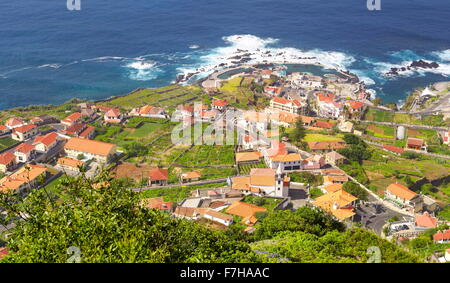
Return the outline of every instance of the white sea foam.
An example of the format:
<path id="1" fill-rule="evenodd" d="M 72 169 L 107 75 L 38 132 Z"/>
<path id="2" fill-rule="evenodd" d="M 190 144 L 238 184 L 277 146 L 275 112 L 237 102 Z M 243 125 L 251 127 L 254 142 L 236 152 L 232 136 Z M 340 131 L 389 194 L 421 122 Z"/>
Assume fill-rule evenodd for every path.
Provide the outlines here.
<path id="1" fill-rule="evenodd" d="M 129 63 L 124 67 L 130 68 L 129 69 L 129 78 L 133 80 L 144 81 L 151 80 L 157 78 L 163 71 L 157 67 L 157 62 L 153 61 L 133 61 Z"/>
<path id="2" fill-rule="evenodd" d="M 262 38 L 252 35 L 235 35 L 222 37 L 227 46 L 211 49 L 207 54 L 200 56 L 200 63 L 180 67 L 176 70 L 185 75 L 190 74 L 195 74 L 195 78 L 199 78 L 204 77 L 216 70 L 238 65 L 241 58 L 248 58 L 247 64 L 268 63 L 290 63 L 319 64 L 327 68 L 346 70 L 356 60 L 352 56 L 339 52 L 329 51 L 325 51 L 317 49 L 305 51 L 295 48 L 282 48 L 274 46 L 280 41 L 274 38 Z"/>
<path id="3" fill-rule="evenodd" d="M 440 60 L 445 61 L 450 61 L 450 49 L 446 49 L 448 50 L 439 51 L 435 51 L 431 53 L 433 55 L 439 58 Z"/>

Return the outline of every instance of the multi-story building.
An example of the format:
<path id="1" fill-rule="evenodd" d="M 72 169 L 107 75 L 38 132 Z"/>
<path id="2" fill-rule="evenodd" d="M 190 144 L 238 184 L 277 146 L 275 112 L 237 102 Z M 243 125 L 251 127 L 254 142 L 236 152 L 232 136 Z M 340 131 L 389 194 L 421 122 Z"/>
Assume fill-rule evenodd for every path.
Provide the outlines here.
<path id="1" fill-rule="evenodd" d="M 84 159 L 94 159 L 99 162 L 106 164 L 110 162 L 113 158 L 116 153 L 116 145 L 108 143 L 92 140 L 77 138 L 70 138 L 64 147 L 65 151 L 69 158 L 75 159 L 79 159 L 78 157 L 84 156 L 83 160 Z"/>

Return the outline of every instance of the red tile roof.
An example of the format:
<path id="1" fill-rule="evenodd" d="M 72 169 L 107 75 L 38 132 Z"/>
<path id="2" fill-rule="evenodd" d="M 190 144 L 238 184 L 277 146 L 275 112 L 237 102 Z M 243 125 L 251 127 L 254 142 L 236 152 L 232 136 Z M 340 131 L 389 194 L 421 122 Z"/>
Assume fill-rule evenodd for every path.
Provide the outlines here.
<path id="1" fill-rule="evenodd" d="M 400 184 L 394 183 L 395 184 L 390 184 L 387 188 L 387 190 L 398 197 L 402 198 L 403 199 L 410 200 L 414 198 L 417 194 L 406 187 Z"/>
<path id="2" fill-rule="evenodd" d="M 319 99 L 319 101 L 328 102 L 332 102 L 334 98 L 334 94 L 332 93 L 318 93 L 317 95 Z"/>
<path id="3" fill-rule="evenodd" d="M 108 117 L 117 117 L 121 115 L 121 113 L 119 109 L 117 109 L 113 108 L 109 110 L 105 115 Z"/>
<path id="4" fill-rule="evenodd" d="M 68 122 L 72 123 L 77 121 L 78 120 L 82 117 L 82 114 L 80 112 L 77 112 L 73 113 L 67 117 L 62 121 L 67 122 Z"/>
<path id="5" fill-rule="evenodd" d="M 351 100 L 351 101 L 348 102 L 349 106 L 353 109 L 358 109 L 363 107 L 364 105 L 364 103 L 363 102 Z"/>
<path id="6" fill-rule="evenodd" d="M 446 230 L 437 232 L 437 233 L 433 235 L 433 240 L 436 241 L 446 240 L 450 240 L 450 229 L 448 229 Z"/>
<path id="7" fill-rule="evenodd" d="M 149 177 L 150 181 L 167 180 L 168 180 L 168 170 L 166 169 L 162 169 L 156 168 L 158 169 L 153 169 L 149 171 Z"/>
<path id="8" fill-rule="evenodd" d="M 318 121 L 315 123 L 315 127 L 325 128 L 327 129 L 331 129 L 333 128 L 333 124 L 330 123 L 325 121 Z"/>
<path id="9" fill-rule="evenodd" d="M 24 133 L 25 133 L 37 127 L 36 125 L 30 124 L 28 125 L 26 125 L 18 127 L 14 129 L 15 132 Z"/>
<path id="10" fill-rule="evenodd" d="M 56 142 L 58 137 L 58 134 L 54 132 L 48 134 L 47 135 L 36 137 L 33 143 L 35 145 L 39 143 L 43 143 L 44 145 L 48 146 Z"/>
<path id="11" fill-rule="evenodd" d="M 432 228 L 436 228 L 437 226 L 437 218 L 430 216 L 428 212 L 426 212 L 422 214 L 424 215 L 416 215 L 415 220 L 416 226 L 421 227 Z"/>
<path id="12" fill-rule="evenodd" d="M 402 154 L 404 151 L 404 149 L 396 146 L 390 145 L 384 145 L 383 148 L 387 150 L 395 153 Z"/>
<path id="13" fill-rule="evenodd" d="M 91 126 L 87 126 L 85 130 L 82 131 L 79 135 L 79 137 L 83 138 L 87 138 L 91 132 L 92 133 L 95 129 L 95 127 Z"/>
<path id="14" fill-rule="evenodd" d="M 220 100 L 215 100 L 213 103 L 213 105 L 221 107 L 224 107 L 228 105 L 229 103 L 225 100 L 224 100 L 218 99 Z"/>
<path id="15" fill-rule="evenodd" d="M 423 140 L 418 138 L 409 138 L 408 137 L 407 142 L 408 145 L 419 146 L 421 147 L 423 144 Z"/>
<path id="16" fill-rule="evenodd" d="M 34 146 L 30 145 L 32 144 L 23 143 L 21 144 L 15 148 L 16 153 L 17 152 L 26 153 L 32 152 L 30 151 L 34 150 Z"/>
<path id="17" fill-rule="evenodd" d="M 7 153 L 0 154 L 0 164 L 6 165 L 11 163 L 11 162 L 15 160 L 16 156 L 13 153 L 9 152 L 5 152 Z"/>
<path id="18" fill-rule="evenodd" d="M 14 117 L 7 120 L 8 121 L 4 124 L 7 126 L 13 127 L 16 126 L 20 125 L 24 123 L 22 119 Z"/>

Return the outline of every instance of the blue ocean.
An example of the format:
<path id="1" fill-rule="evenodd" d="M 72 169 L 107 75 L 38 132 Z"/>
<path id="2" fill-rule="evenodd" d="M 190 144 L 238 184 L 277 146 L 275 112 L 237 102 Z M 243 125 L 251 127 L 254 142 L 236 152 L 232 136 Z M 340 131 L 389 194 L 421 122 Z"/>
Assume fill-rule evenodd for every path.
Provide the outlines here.
<path id="1" fill-rule="evenodd" d="M 381 0 L 382 11 L 368 11 L 365 0 L 312 1 L 308 0 L 128 0 L 117 1 L 95 0 L 80 0 L 81 10 L 69 11 L 65 0 L 30 0 L 10 1 L 2 0 L 0 6 L 0 109 L 33 104 L 60 104 L 73 97 L 98 99 L 127 93 L 139 87 L 159 87 L 175 81 L 176 75 L 196 71 L 199 77 L 204 76 L 237 50 L 249 50 L 255 53 L 256 58 L 268 50 L 289 58 L 313 56 L 326 67 L 343 69 L 356 73 L 373 93 L 385 102 L 400 102 L 412 89 L 448 79 L 450 75 L 450 2 L 446 0 Z M 394 66 L 400 66 L 417 59 L 439 62 L 438 69 L 407 72 L 397 77 L 387 77 L 383 74 Z"/>

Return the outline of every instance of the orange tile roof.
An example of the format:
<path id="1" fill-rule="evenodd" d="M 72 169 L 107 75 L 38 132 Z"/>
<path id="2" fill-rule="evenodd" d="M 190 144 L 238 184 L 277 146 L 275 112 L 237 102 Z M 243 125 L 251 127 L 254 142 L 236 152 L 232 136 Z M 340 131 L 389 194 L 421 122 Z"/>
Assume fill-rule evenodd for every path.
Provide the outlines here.
<path id="1" fill-rule="evenodd" d="M 404 149 L 396 146 L 390 145 L 383 145 L 383 148 L 387 150 L 395 153 L 402 154 L 404 151 Z"/>
<path id="2" fill-rule="evenodd" d="M 229 103 L 225 100 L 218 99 L 218 100 L 213 101 L 213 105 L 221 107 L 224 107 L 228 105 Z"/>
<path id="3" fill-rule="evenodd" d="M 43 136 L 40 136 L 36 137 L 33 143 L 34 144 L 42 143 L 47 146 L 48 146 L 56 142 L 58 137 L 58 134 L 54 132 L 47 134 Z"/>
<path id="4" fill-rule="evenodd" d="M 271 186 L 275 185 L 275 177 L 276 171 L 275 169 L 265 168 L 252 168 L 250 172 L 250 185 L 259 186 Z"/>
<path id="5" fill-rule="evenodd" d="M 5 126 L 3 125 L 0 125 L 0 131 L 3 131 L 9 129 Z"/>
<path id="6" fill-rule="evenodd" d="M 48 170 L 44 167 L 30 164 L 26 165 L 31 169 L 27 170 L 23 167 L 11 175 L 0 179 L 0 191 L 8 191 L 15 190 L 25 184 L 34 180 Z"/>
<path id="7" fill-rule="evenodd" d="M 318 121 L 315 123 L 315 127 L 330 129 L 334 128 L 333 127 L 333 124 L 330 123 L 325 121 Z"/>
<path id="8" fill-rule="evenodd" d="M 398 197 L 402 198 L 403 199 L 410 200 L 414 198 L 414 197 L 418 194 L 410 190 L 406 187 L 400 184 L 394 183 L 395 184 L 390 184 L 387 188 L 387 190 Z"/>
<path id="9" fill-rule="evenodd" d="M 37 126 L 33 124 L 28 124 L 30 125 L 26 125 L 18 127 L 14 129 L 15 132 L 24 133 L 25 133 L 36 128 L 37 128 Z"/>
<path id="10" fill-rule="evenodd" d="M 19 145 L 15 148 L 15 152 L 26 153 L 28 153 L 35 149 L 33 145 L 25 143 L 23 143 Z"/>
<path id="11" fill-rule="evenodd" d="M 327 212 L 332 214 L 339 219 L 342 220 L 352 216 L 356 214 L 351 207 L 347 209 L 347 206 L 351 205 L 353 201 L 357 200 L 356 197 L 343 190 L 339 190 L 337 191 L 328 193 L 315 199 L 314 204 Z"/>
<path id="12" fill-rule="evenodd" d="M 147 207 L 151 209 L 166 210 L 171 210 L 172 208 L 173 203 L 171 202 L 165 202 L 162 197 L 156 197 L 154 198 L 148 198 L 143 200 L 142 204 Z"/>
<path id="13" fill-rule="evenodd" d="M 324 181 L 325 183 L 330 182 L 334 183 L 335 182 L 346 182 L 348 181 L 348 177 L 346 175 L 338 176 L 328 175 L 330 176 L 324 176 Z"/>
<path id="14" fill-rule="evenodd" d="M 422 139 L 416 138 L 408 138 L 407 141 L 407 145 L 420 146 L 422 146 L 424 143 Z"/>
<path id="15" fill-rule="evenodd" d="M 325 185 L 324 188 L 327 192 L 335 192 L 343 189 L 343 185 L 339 183 L 335 183 L 337 184 L 333 184 Z"/>
<path id="16" fill-rule="evenodd" d="M 268 209 L 251 204 L 239 201 L 236 201 L 231 205 L 227 208 L 226 212 L 230 214 L 239 216 L 244 218 L 248 218 L 253 217 L 255 213 L 260 212 L 264 212 Z"/>
<path id="17" fill-rule="evenodd" d="M 241 162 L 258 161 L 261 157 L 261 153 L 259 152 L 239 152 L 238 154 L 237 152 L 235 158 L 236 162 Z"/>
<path id="18" fill-rule="evenodd" d="M 119 109 L 113 108 L 109 110 L 105 115 L 108 117 L 116 117 L 120 115 L 121 115 L 121 113 Z"/>
<path id="19" fill-rule="evenodd" d="M 169 170 L 165 169 L 155 168 L 157 169 L 153 169 L 148 172 L 149 176 L 149 180 L 151 181 L 168 180 L 168 171 Z"/>
<path id="20" fill-rule="evenodd" d="M 80 112 L 77 112 L 73 113 L 67 117 L 62 121 L 67 122 L 68 122 L 72 123 L 77 121 L 78 120 L 82 117 L 82 114 Z"/>
<path id="21" fill-rule="evenodd" d="M 88 153 L 96 155 L 106 156 L 108 155 L 115 150 L 115 145 L 113 144 L 97 141 L 78 138 L 70 138 L 64 147 L 65 149 Z"/>
<path id="22" fill-rule="evenodd" d="M 79 137 L 84 138 L 86 138 L 91 132 L 95 131 L 95 127 L 91 126 L 87 126 L 86 129 L 83 130 L 79 135 Z"/>
<path id="23" fill-rule="evenodd" d="M 435 241 L 450 240 L 450 229 L 446 229 L 448 230 L 439 231 L 435 234 L 433 236 L 433 240 Z"/>
<path id="24" fill-rule="evenodd" d="M 229 215 L 215 211 L 211 209 L 209 209 L 203 214 L 205 215 L 209 215 L 215 218 L 217 218 L 225 221 L 229 221 L 233 220 L 233 217 L 230 215 Z"/>
<path id="25" fill-rule="evenodd" d="M 421 215 L 416 215 L 415 220 L 416 226 L 421 227 L 432 228 L 436 228 L 437 226 L 438 219 L 434 217 L 433 217 L 427 212 L 426 212 Z"/>
<path id="26" fill-rule="evenodd" d="M 25 122 L 22 119 L 15 117 L 8 119 L 5 124 L 7 126 L 13 127 L 19 125 L 23 124 Z"/>
<path id="27" fill-rule="evenodd" d="M 327 150 L 325 149 L 334 150 L 344 148 L 346 147 L 345 142 L 341 141 L 311 141 L 307 143 L 309 144 L 308 145 L 311 150 Z"/>
<path id="28" fill-rule="evenodd" d="M 320 101 L 327 102 L 332 102 L 334 98 L 334 94 L 330 93 L 325 93 L 327 94 L 322 93 L 318 93 L 317 95 Z"/>
<path id="29" fill-rule="evenodd" d="M 79 166 L 83 166 L 84 162 L 79 160 L 72 159 L 72 158 L 63 157 L 58 159 L 57 164 L 71 167 L 76 168 Z"/>
<path id="30" fill-rule="evenodd" d="M 187 172 L 182 174 L 181 177 L 184 179 L 192 179 L 199 178 L 201 177 L 201 173 L 197 171 L 190 171 L 192 172 Z"/>
<path id="31" fill-rule="evenodd" d="M 292 153 L 290 154 L 283 154 L 274 156 L 270 158 L 273 162 L 291 162 L 300 161 L 301 159 L 301 158 L 300 154 L 296 153 Z"/>
<path id="32" fill-rule="evenodd" d="M 11 163 L 12 162 L 16 159 L 16 157 L 13 153 L 9 152 L 5 152 L 7 153 L 0 154 L 0 164 L 6 165 Z"/>
<path id="33" fill-rule="evenodd" d="M 363 107 L 364 105 L 364 103 L 359 101 L 350 100 L 349 102 L 348 100 L 348 105 L 353 109 L 358 109 Z"/>

